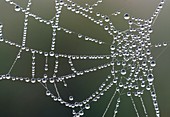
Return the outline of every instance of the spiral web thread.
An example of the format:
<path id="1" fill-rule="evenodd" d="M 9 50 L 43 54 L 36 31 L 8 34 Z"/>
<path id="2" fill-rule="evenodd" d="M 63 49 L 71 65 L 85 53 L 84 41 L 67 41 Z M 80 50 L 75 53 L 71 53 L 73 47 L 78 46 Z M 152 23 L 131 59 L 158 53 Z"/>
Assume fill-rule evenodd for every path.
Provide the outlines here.
<path id="1" fill-rule="evenodd" d="M 157 100 L 156 92 L 153 84 L 154 78 L 153 73 L 153 68 L 156 64 L 155 60 L 167 49 L 169 42 L 165 42 L 161 44 L 152 45 L 150 41 L 150 36 L 153 31 L 152 27 L 165 3 L 165 0 L 161 0 L 158 6 L 152 16 L 148 19 L 135 18 L 127 13 L 124 14 L 124 20 L 127 20 L 129 24 L 129 29 L 122 31 L 116 29 L 113 25 L 110 19 L 112 15 L 116 16 L 121 15 L 121 11 L 117 11 L 109 16 L 97 12 L 96 15 L 99 19 L 96 19 L 89 15 L 93 13 L 93 8 L 97 6 L 102 3 L 102 0 L 98 0 L 97 2 L 92 5 L 87 5 L 87 7 L 83 7 L 77 4 L 70 0 L 63 1 L 55 0 L 55 6 L 56 12 L 54 17 L 50 20 L 46 20 L 30 12 L 32 0 L 28 0 L 27 6 L 25 9 L 13 1 L 11 0 L 4 0 L 8 3 L 14 6 L 16 12 L 20 12 L 24 13 L 24 27 L 22 39 L 22 44 L 18 44 L 4 38 L 2 31 L 3 26 L 4 25 L 0 24 L 0 42 L 19 48 L 19 51 L 12 65 L 7 74 L 0 75 L 0 80 L 9 79 L 16 81 L 16 80 L 34 83 L 39 82 L 46 90 L 46 95 L 50 97 L 55 101 L 65 105 L 65 106 L 73 109 L 73 116 L 74 117 L 79 117 L 84 115 L 84 110 L 90 109 L 90 104 L 94 101 L 98 101 L 102 95 L 110 89 L 111 87 L 116 86 L 115 92 L 113 94 L 102 116 L 105 117 L 108 110 L 113 100 L 115 100 L 117 100 L 113 115 L 113 117 L 116 117 L 121 100 L 121 95 L 127 95 L 130 99 L 137 117 L 141 117 L 140 116 L 133 97 L 136 97 L 140 99 L 144 114 L 147 117 L 149 116 L 143 100 L 142 95 L 145 91 L 149 91 L 152 98 L 153 104 L 155 111 L 155 116 L 160 117 L 160 112 Z M 91 95 L 86 99 L 80 102 L 75 102 L 73 103 L 65 101 L 61 96 L 56 83 L 63 82 L 65 87 L 67 87 L 66 79 L 76 78 L 76 76 L 81 76 L 88 73 L 97 71 L 110 67 L 112 68 L 110 74 L 106 78 L 105 82 L 102 83 L 98 90 Z M 83 40 L 88 41 L 92 43 L 102 45 L 110 45 L 110 55 L 70 55 L 58 53 L 55 52 L 56 36 L 56 31 L 60 31 L 59 30 L 71 35 L 73 34 L 79 36 L 77 37 Z M 111 44 L 105 42 L 98 39 L 91 38 L 90 36 L 85 35 L 75 32 L 63 27 L 59 26 L 59 20 L 61 12 L 63 7 L 67 7 L 67 9 L 79 15 L 104 28 L 104 31 L 107 31 L 109 35 L 113 37 L 113 40 Z M 46 52 L 41 50 L 37 50 L 32 48 L 26 47 L 27 36 L 28 22 L 28 17 L 32 17 L 36 20 L 47 25 L 51 25 L 52 29 L 52 33 L 51 52 Z M 20 59 L 23 52 L 28 52 L 32 54 L 32 77 L 26 77 L 12 76 L 11 72 L 17 61 Z M 45 59 L 44 68 L 44 72 L 48 71 L 48 57 L 54 57 L 55 59 L 54 69 L 53 76 L 49 77 L 46 73 L 42 78 L 36 78 L 35 61 L 37 54 L 43 55 Z M 79 71 L 74 67 L 73 60 L 101 60 L 107 59 L 111 61 L 102 65 Z M 63 58 L 67 58 L 70 66 L 73 73 L 67 75 L 61 76 L 57 76 L 58 70 L 59 57 Z M 165 47 L 163 51 L 154 59 L 151 54 L 151 49 L 155 47 L 161 47 L 161 45 Z M 51 93 L 48 87 L 48 82 L 54 85 L 56 92 L 56 94 Z M 74 100 L 73 96 L 69 96 L 70 101 Z M 119 95 L 118 99 L 115 99 L 115 95 Z M 75 108 L 79 108 L 78 112 L 74 110 Z M 138 28 L 132 28 L 134 24 Z M 121 68 L 118 69 L 117 66 L 121 66 Z"/>

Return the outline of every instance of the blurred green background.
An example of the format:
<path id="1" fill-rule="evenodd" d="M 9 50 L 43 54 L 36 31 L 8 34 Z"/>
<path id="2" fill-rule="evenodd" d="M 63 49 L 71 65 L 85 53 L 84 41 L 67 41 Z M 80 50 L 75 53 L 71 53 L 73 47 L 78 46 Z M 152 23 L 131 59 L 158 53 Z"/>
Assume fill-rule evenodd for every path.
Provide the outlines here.
<path id="1" fill-rule="evenodd" d="M 67 108 L 59 103 L 55 102 L 49 97 L 45 96 L 45 90 L 39 83 L 33 84 L 17 81 L 17 82 L 2 80 L 0 82 L 0 117 L 71 117 L 71 109 Z M 157 7 L 159 0 L 104 0 L 98 7 L 94 8 L 94 13 L 99 12 L 108 15 L 118 10 L 119 10 L 123 13 L 119 17 L 112 16 L 113 23 L 117 29 L 122 30 L 127 29 L 127 22 L 123 20 L 123 14 L 127 12 L 133 16 L 145 19 L 149 18 Z M 159 55 L 164 48 L 153 48 L 152 52 L 155 58 L 158 56 L 156 68 L 154 70 L 155 79 L 154 83 L 156 88 L 157 96 L 161 113 L 161 117 L 170 117 L 170 84 L 169 76 L 170 74 L 170 48 L 168 48 L 159 56 Z M 76 100 L 81 100 L 86 98 L 96 90 L 105 79 L 110 72 L 110 68 L 106 68 L 98 72 L 92 73 L 70 80 L 66 81 L 68 84 L 68 88 L 64 88 L 62 83 L 58 84 L 60 92 L 64 99 L 67 99 L 69 95 L 73 95 Z M 102 46 L 81 40 L 75 35 L 66 34 L 61 31 L 57 31 L 56 52 L 68 54 L 110 54 L 110 49 L 109 45 Z M 112 38 L 101 27 L 82 17 L 69 11 L 64 7 L 61 14 L 60 21 L 60 25 L 73 31 L 99 39 L 108 43 L 112 43 Z M 0 20 L 3 24 L 3 37 L 14 42 L 21 44 L 23 31 L 24 15 L 23 13 L 14 11 L 14 6 L 7 3 L 3 0 L 0 0 Z M 36 49 L 46 51 L 50 51 L 52 27 L 39 22 L 31 17 L 29 17 L 28 34 L 26 46 Z M 163 9 L 154 25 L 154 31 L 151 37 L 151 40 L 153 44 L 161 43 L 165 41 L 170 41 L 169 36 L 170 22 L 169 10 L 170 12 L 170 1 L 167 0 Z M 17 54 L 19 49 L 0 42 L 0 74 L 6 74 L 13 62 Z M 31 12 L 45 19 L 50 19 L 55 15 L 54 0 L 32 0 Z M 92 103 L 90 110 L 86 110 L 84 117 L 101 117 L 114 91 L 113 87 L 97 102 Z M 31 55 L 23 51 L 21 59 L 19 59 L 11 73 L 12 74 L 18 76 L 31 76 Z M 119 110 L 117 117 L 137 117 L 129 98 L 124 95 L 122 98 Z M 75 67 L 79 70 L 81 70 L 109 62 L 109 60 L 74 60 Z M 41 78 L 44 72 L 43 68 L 45 60 L 43 56 L 37 55 L 36 58 L 36 76 Z M 59 59 L 59 71 L 58 76 L 59 76 L 71 73 L 70 68 L 66 59 Z M 147 92 L 144 96 L 144 100 L 146 104 L 149 115 L 149 117 L 154 117 L 154 112 L 152 106 L 151 98 Z M 97 0 L 72 0 L 85 7 L 85 3 L 93 4 Z M 116 100 L 111 105 L 111 107 L 105 117 L 112 117 L 115 106 Z M 25 8 L 28 0 L 13 0 L 24 8 Z M 53 69 L 51 66 L 48 73 L 49 77 Z M 142 109 L 138 104 L 139 113 L 141 113 Z M 53 59 L 50 59 L 50 66 L 53 64 Z"/>

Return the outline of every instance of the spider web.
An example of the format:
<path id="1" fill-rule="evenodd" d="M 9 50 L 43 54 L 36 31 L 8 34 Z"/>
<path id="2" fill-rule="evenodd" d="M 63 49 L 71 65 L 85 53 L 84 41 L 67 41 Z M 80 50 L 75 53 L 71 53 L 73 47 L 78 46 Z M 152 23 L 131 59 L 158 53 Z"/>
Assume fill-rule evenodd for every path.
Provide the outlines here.
<path id="1" fill-rule="evenodd" d="M 25 9 L 13 1 L 11 0 L 4 0 L 8 3 L 14 6 L 15 11 L 24 13 L 24 27 L 22 39 L 22 43 L 20 44 L 11 41 L 4 38 L 2 31 L 4 25 L 0 24 L 0 39 L 1 43 L 4 43 L 15 47 L 20 49 L 16 57 L 7 74 L 2 74 L 0 78 L 2 80 L 7 79 L 23 81 L 33 83 L 39 82 L 46 90 L 46 95 L 51 97 L 55 101 L 60 103 L 67 107 L 71 108 L 73 111 L 73 117 L 79 117 L 84 115 L 84 110 L 90 109 L 91 104 L 95 101 L 99 101 L 102 96 L 108 91 L 112 88 L 114 88 L 114 91 L 106 108 L 101 117 L 105 117 L 113 101 L 116 100 L 116 104 L 114 108 L 113 117 L 117 115 L 121 101 L 123 95 L 127 95 L 130 99 L 137 117 L 140 117 L 140 114 L 137 108 L 134 98 L 139 98 L 143 109 L 144 115 L 148 117 L 147 109 L 143 100 L 143 94 L 149 91 L 152 99 L 156 117 L 160 117 L 160 111 L 157 99 L 157 97 L 153 82 L 154 80 L 153 69 L 156 65 L 156 61 L 160 56 L 167 48 L 169 42 L 165 42 L 161 44 L 153 45 L 150 41 L 150 36 L 153 31 L 152 27 L 154 24 L 166 0 L 161 0 L 158 6 L 152 16 L 148 19 L 136 18 L 127 13 L 123 13 L 124 20 L 128 21 L 129 26 L 127 30 L 119 31 L 121 30 L 116 29 L 111 20 L 111 16 L 117 16 L 122 15 L 121 11 L 117 11 L 109 15 L 102 14 L 98 12 L 94 14 L 98 17 L 96 18 L 93 17 L 93 9 L 103 2 L 99 0 L 95 3 L 91 5 L 86 4 L 87 7 L 83 7 L 76 3 L 71 0 L 61 1 L 63 0 L 55 0 L 55 15 L 51 20 L 46 20 L 42 18 L 37 15 L 30 12 L 32 0 L 28 0 L 27 6 Z M 58 87 L 58 83 L 63 83 L 64 87 L 68 87 L 67 81 L 75 79 L 80 76 L 85 76 L 85 75 L 93 72 L 100 71 L 107 68 L 111 68 L 110 74 L 108 74 L 97 90 L 87 98 L 81 101 L 74 101 L 74 96 L 70 95 L 67 102 L 61 95 L 61 92 Z M 76 35 L 80 40 L 84 41 L 102 46 L 110 46 L 110 54 L 102 55 L 77 55 L 57 53 L 56 48 L 57 31 L 62 31 L 70 35 Z M 112 43 L 108 43 L 100 39 L 97 39 L 71 30 L 66 28 L 59 25 L 60 20 L 60 16 L 64 7 L 65 7 L 70 11 L 85 18 L 98 25 L 102 27 L 112 38 Z M 40 22 L 51 26 L 52 30 L 52 38 L 50 51 L 44 51 L 31 48 L 26 46 L 29 16 Z M 24 52 L 31 53 L 32 58 L 31 63 L 31 77 L 27 76 L 23 77 L 19 76 L 13 76 L 11 73 L 15 65 L 19 60 Z M 109 60 L 109 62 L 102 64 L 98 66 L 94 66 L 90 68 L 81 70 L 77 70 L 74 61 L 78 61 L 83 60 Z M 66 58 L 72 72 L 72 73 L 66 75 L 62 75 L 58 76 L 59 66 L 59 58 Z M 44 67 L 44 75 L 41 77 L 36 77 L 36 55 L 40 55 L 45 58 Z M 155 47 L 161 47 L 161 45 L 165 47 L 163 51 L 155 58 L 152 56 L 151 49 Z M 49 59 L 51 58 L 55 59 L 53 66 L 53 75 L 49 76 L 47 73 L 49 69 Z M 55 94 L 51 90 L 50 86 L 53 86 L 55 90 Z"/>

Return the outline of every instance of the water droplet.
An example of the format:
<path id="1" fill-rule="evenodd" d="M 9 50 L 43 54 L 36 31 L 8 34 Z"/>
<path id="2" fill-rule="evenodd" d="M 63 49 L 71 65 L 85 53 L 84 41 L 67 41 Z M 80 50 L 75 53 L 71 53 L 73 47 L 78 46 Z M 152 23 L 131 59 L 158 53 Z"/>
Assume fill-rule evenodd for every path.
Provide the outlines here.
<path id="1" fill-rule="evenodd" d="M 2 29 L 3 25 L 0 21 L 0 29 Z"/>
<path id="2" fill-rule="evenodd" d="M 111 45 L 110 48 L 111 50 L 115 50 L 115 45 Z"/>
<path id="3" fill-rule="evenodd" d="M 104 27 L 105 30 L 109 30 L 109 28 L 107 25 L 105 26 Z"/>
<path id="4" fill-rule="evenodd" d="M 79 34 L 78 33 L 78 38 L 82 38 L 83 35 Z"/>
<path id="5" fill-rule="evenodd" d="M 130 19 L 130 15 L 127 13 L 124 14 L 124 19 L 126 20 Z"/>
<path id="6" fill-rule="evenodd" d="M 155 67 L 156 65 L 155 59 L 154 61 L 153 59 L 150 63 L 151 67 Z"/>
<path id="7" fill-rule="evenodd" d="M 35 83 L 36 81 L 35 77 L 34 79 L 33 77 L 31 80 L 31 83 Z"/>
<path id="8" fill-rule="evenodd" d="M 84 114 L 83 110 L 82 110 L 78 113 L 82 116 L 84 115 Z"/>
<path id="9" fill-rule="evenodd" d="M 152 82 L 154 79 L 154 78 L 153 74 L 148 74 L 147 78 L 148 82 Z"/>
<path id="10" fill-rule="evenodd" d="M 105 22 L 109 22 L 110 20 L 108 16 L 105 17 Z"/>
<path id="11" fill-rule="evenodd" d="M 15 11 L 20 11 L 21 10 L 20 6 L 16 5 L 15 7 Z"/>
<path id="12" fill-rule="evenodd" d="M 90 105 L 88 104 L 86 104 L 85 107 L 85 109 L 90 109 Z"/>
<path id="13" fill-rule="evenodd" d="M 129 25 L 132 25 L 133 23 L 134 22 L 130 20 L 128 21 Z"/>
<path id="14" fill-rule="evenodd" d="M 52 56 L 54 56 L 56 54 L 52 51 L 50 51 L 49 55 Z"/>
<path id="15" fill-rule="evenodd" d="M 57 101 L 58 99 L 55 95 L 53 99 L 55 101 Z"/>
<path id="16" fill-rule="evenodd" d="M 47 96 L 50 96 L 51 94 L 49 90 L 47 90 L 46 93 Z"/>
<path id="17" fill-rule="evenodd" d="M 69 96 L 69 100 L 72 101 L 73 101 L 74 97 L 73 99 L 73 96 Z"/>
<path id="18" fill-rule="evenodd" d="M 121 74 L 124 75 L 126 74 L 126 70 L 125 69 L 121 69 Z"/>
<path id="19" fill-rule="evenodd" d="M 10 74 L 6 74 L 6 77 L 5 75 L 6 79 L 10 79 L 11 78 Z"/>
<path id="20" fill-rule="evenodd" d="M 163 42 L 163 46 L 167 46 L 168 45 L 167 42 Z"/>
<path id="21" fill-rule="evenodd" d="M 0 42 L 4 41 L 3 37 L 0 37 Z"/>

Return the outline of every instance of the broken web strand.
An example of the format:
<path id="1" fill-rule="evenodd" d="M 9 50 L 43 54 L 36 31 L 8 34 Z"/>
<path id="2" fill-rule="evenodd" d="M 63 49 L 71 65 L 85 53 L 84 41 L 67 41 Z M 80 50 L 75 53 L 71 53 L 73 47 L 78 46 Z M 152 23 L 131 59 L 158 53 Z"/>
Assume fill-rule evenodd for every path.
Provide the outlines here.
<path id="1" fill-rule="evenodd" d="M 130 96 L 130 98 L 132 102 L 134 109 L 136 113 L 137 117 L 139 117 L 139 115 L 138 111 L 136 107 L 136 105 L 134 101 L 132 96 Z"/>
<path id="2" fill-rule="evenodd" d="M 111 103 L 113 100 L 115 96 L 117 91 L 116 90 L 113 94 L 113 95 L 110 100 L 109 103 L 106 108 L 105 111 L 102 116 L 103 117 L 105 116 L 109 108 Z"/>
<path id="3" fill-rule="evenodd" d="M 161 0 L 158 6 L 153 14 L 153 15 L 150 19 L 150 20 L 152 24 L 151 25 L 153 26 L 157 19 L 159 15 L 159 13 L 160 13 L 162 8 L 163 8 L 166 1 L 167 0 Z"/>
<path id="4" fill-rule="evenodd" d="M 142 104 L 143 109 L 146 117 L 148 117 L 148 114 L 143 100 L 142 96 L 139 97 Z"/>

